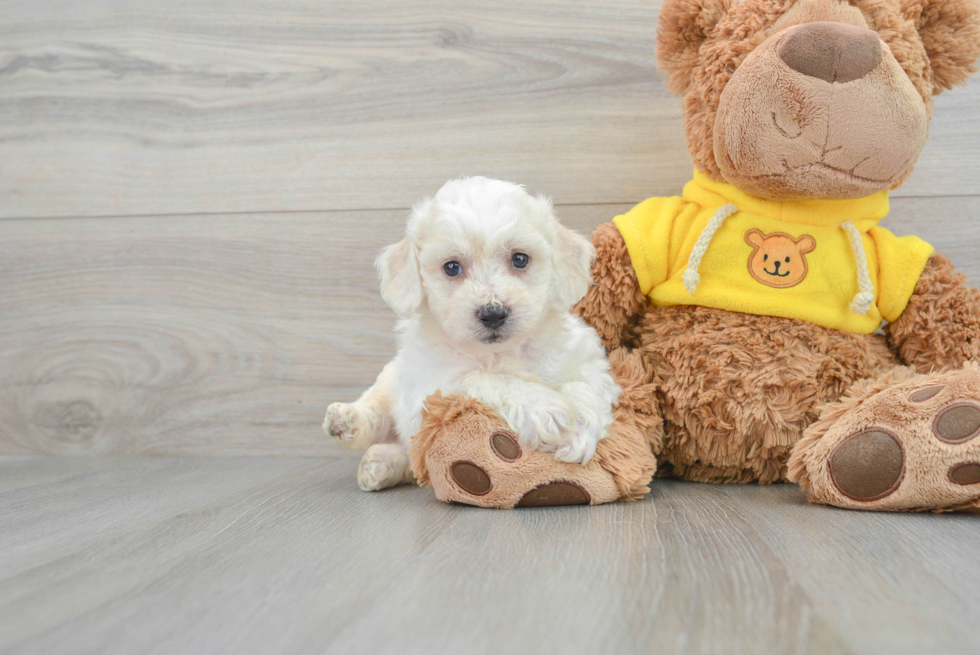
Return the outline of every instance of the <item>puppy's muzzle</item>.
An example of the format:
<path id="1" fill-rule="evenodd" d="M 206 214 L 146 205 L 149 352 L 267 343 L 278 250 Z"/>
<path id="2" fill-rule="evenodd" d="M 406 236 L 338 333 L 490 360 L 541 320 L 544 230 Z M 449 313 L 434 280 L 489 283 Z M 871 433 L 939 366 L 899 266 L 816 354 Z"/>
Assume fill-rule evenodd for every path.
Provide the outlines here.
<path id="1" fill-rule="evenodd" d="M 503 326 L 507 320 L 509 315 L 509 311 L 505 306 L 497 304 L 489 304 L 481 306 L 477 312 L 477 316 L 481 323 L 487 328 L 491 330 L 496 330 Z"/>

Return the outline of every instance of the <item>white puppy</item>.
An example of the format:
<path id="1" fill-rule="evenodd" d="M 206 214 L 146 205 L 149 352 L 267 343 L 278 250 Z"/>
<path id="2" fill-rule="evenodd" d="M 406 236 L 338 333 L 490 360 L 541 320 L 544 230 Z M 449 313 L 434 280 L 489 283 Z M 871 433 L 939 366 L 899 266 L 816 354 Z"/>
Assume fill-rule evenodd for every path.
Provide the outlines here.
<path id="1" fill-rule="evenodd" d="M 378 490 L 413 480 L 406 451 L 420 426 L 424 398 L 437 391 L 474 397 L 496 411 L 509 423 L 526 447 L 553 452 L 560 461 L 585 463 L 591 459 L 610 422 L 620 390 L 613 380 L 601 341 L 595 331 L 569 311 L 587 292 L 594 249 L 585 238 L 559 224 L 548 199 L 529 195 L 520 185 L 479 177 L 449 181 L 434 196 L 413 207 L 405 239 L 385 249 L 377 261 L 383 298 L 399 316 L 397 356 L 382 371 L 374 385 L 355 402 L 329 405 L 323 429 L 346 448 L 367 449 L 357 475 L 362 490 Z"/>

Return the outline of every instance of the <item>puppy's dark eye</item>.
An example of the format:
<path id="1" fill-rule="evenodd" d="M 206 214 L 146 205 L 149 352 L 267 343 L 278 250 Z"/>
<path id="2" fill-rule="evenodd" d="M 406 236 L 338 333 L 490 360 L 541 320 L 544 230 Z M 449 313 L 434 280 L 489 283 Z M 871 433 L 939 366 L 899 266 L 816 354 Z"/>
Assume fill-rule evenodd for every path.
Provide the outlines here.
<path id="1" fill-rule="evenodd" d="M 786 263 L 789 263 L 790 261 L 790 257 L 786 257 L 785 260 Z"/>
<path id="2" fill-rule="evenodd" d="M 768 259 L 768 255 L 766 254 L 764 254 L 764 261 L 767 261 Z"/>
<path id="3" fill-rule="evenodd" d="M 522 253 L 515 253 L 512 258 L 512 264 L 515 268 L 522 269 L 528 266 L 529 260 L 529 255 Z"/>
<path id="4" fill-rule="evenodd" d="M 462 270 L 462 266 L 458 262 L 454 261 L 451 261 L 444 264 L 444 271 L 448 277 L 455 277 L 461 274 Z"/>

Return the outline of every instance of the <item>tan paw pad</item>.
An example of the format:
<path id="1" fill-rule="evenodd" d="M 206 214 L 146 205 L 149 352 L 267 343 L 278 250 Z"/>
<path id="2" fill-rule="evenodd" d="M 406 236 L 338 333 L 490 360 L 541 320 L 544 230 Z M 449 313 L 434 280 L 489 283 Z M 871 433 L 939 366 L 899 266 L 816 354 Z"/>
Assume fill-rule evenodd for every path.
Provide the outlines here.
<path id="1" fill-rule="evenodd" d="M 833 451 L 830 458 L 830 468 L 832 480 L 839 491 L 851 499 L 861 501 L 873 501 L 889 495 L 897 489 L 901 482 L 905 472 L 905 453 L 900 441 L 893 433 L 880 428 L 872 428 L 847 437 Z"/>
<path id="2" fill-rule="evenodd" d="M 940 411 L 935 418 L 933 425 L 934 434 L 939 440 L 949 444 L 962 444 L 980 435 L 980 407 L 971 403 L 961 402 L 949 406 Z"/>
<path id="3" fill-rule="evenodd" d="M 969 364 L 962 369 L 941 373 L 916 375 L 899 384 L 851 401 L 849 410 L 841 414 L 807 453 L 808 493 L 813 500 L 838 506 L 861 509 L 914 510 L 945 510 L 980 505 L 980 366 Z"/>
<path id="4" fill-rule="evenodd" d="M 540 486 L 526 493 L 517 504 L 521 507 L 557 506 L 572 505 L 587 505 L 591 503 L 591 496 L 582 486 L 570 481 L 561 480 L 548 483 Z"/>
<path id="5" fill-rule="evenodd" d="M 451 466 L 450 473 L 453 480 L 462 490 L 476 496 L 483 496 L 490 492 L 492 488 L 492 483 L 489 476 L 484 469 L 471 462 L 465 461 L 458 461 Z"/>
<path id="6" fill-rule="evenodd" d="M 550 453 L 524 448 L 508 425 L 494 413 L 469 401 L 458 401 L 469 410 L 452 415 L 452 420 L 432 424 L 435 429 L 425 434 L 424 447 L 414 448 L 414 457 L 424 457 L 424 471 L 438 498 L 444 501 L 487 507 L 501 508 L 599 504 L 619 500 L 620 492 L 615 479 L 594 459 L 585 465 L 560 462 Z"/>
<path id="7" fill-rule="evenodd" d="M 494 453 L 501 459 L 507 462 L 515 462 L 522 456 L 522 450 L 516 439 L 510 434 L 503 432 L 495 432 L 491 438 L 491 446 Z"/>
<path id="8" fill-rule="evenodd" d="M 965 463 L 953 466 L 950 470 L 948 476 L 950 481 L 956 484 L 965 486 L 980 483 L 980 464 L 976 463 Z"/>
<path id="9" fill-rule="evenodd" d="M 916 403 L 924 402 L 939 394 L 945 387 L 945 385 L 933 385 L 917 390 L 909 396 L 909 401 Z"/>

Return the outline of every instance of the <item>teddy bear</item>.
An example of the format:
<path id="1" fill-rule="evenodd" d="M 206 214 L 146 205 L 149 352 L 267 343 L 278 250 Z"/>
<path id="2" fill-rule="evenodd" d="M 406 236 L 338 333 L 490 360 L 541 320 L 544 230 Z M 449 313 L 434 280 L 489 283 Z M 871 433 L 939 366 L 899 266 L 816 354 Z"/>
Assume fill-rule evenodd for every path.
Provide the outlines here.
<path id="1" fill-rule="evenodd" d="M 523 452 L 504 422 L 473 400 L 431 397 L 411 454 L 415 475 L 443 500 L 491 507 L 597 503 L 642 498 L 654 475 L 715 484 L 797 482 L 810 501 L 849 509 L 938 512 L 980 507 L 980 294 L 946 258 L 917 236 L 896 236 L 887 229 L 888 192 L 906 181 L 925 143 L 935 95 L 966 82 L 980 53 L 980 4 L 971 0 L 664 0 L 659 19 L 657 57 L 671 90 L 682 100 L 686 139 L 696 170 L 679 196 L 648 199 L 594 231 L 593 285 L 575 309 L 600 335 L 623 393 L 612 428 L 587 466 L 560 463 L 542 453 Z"/>

